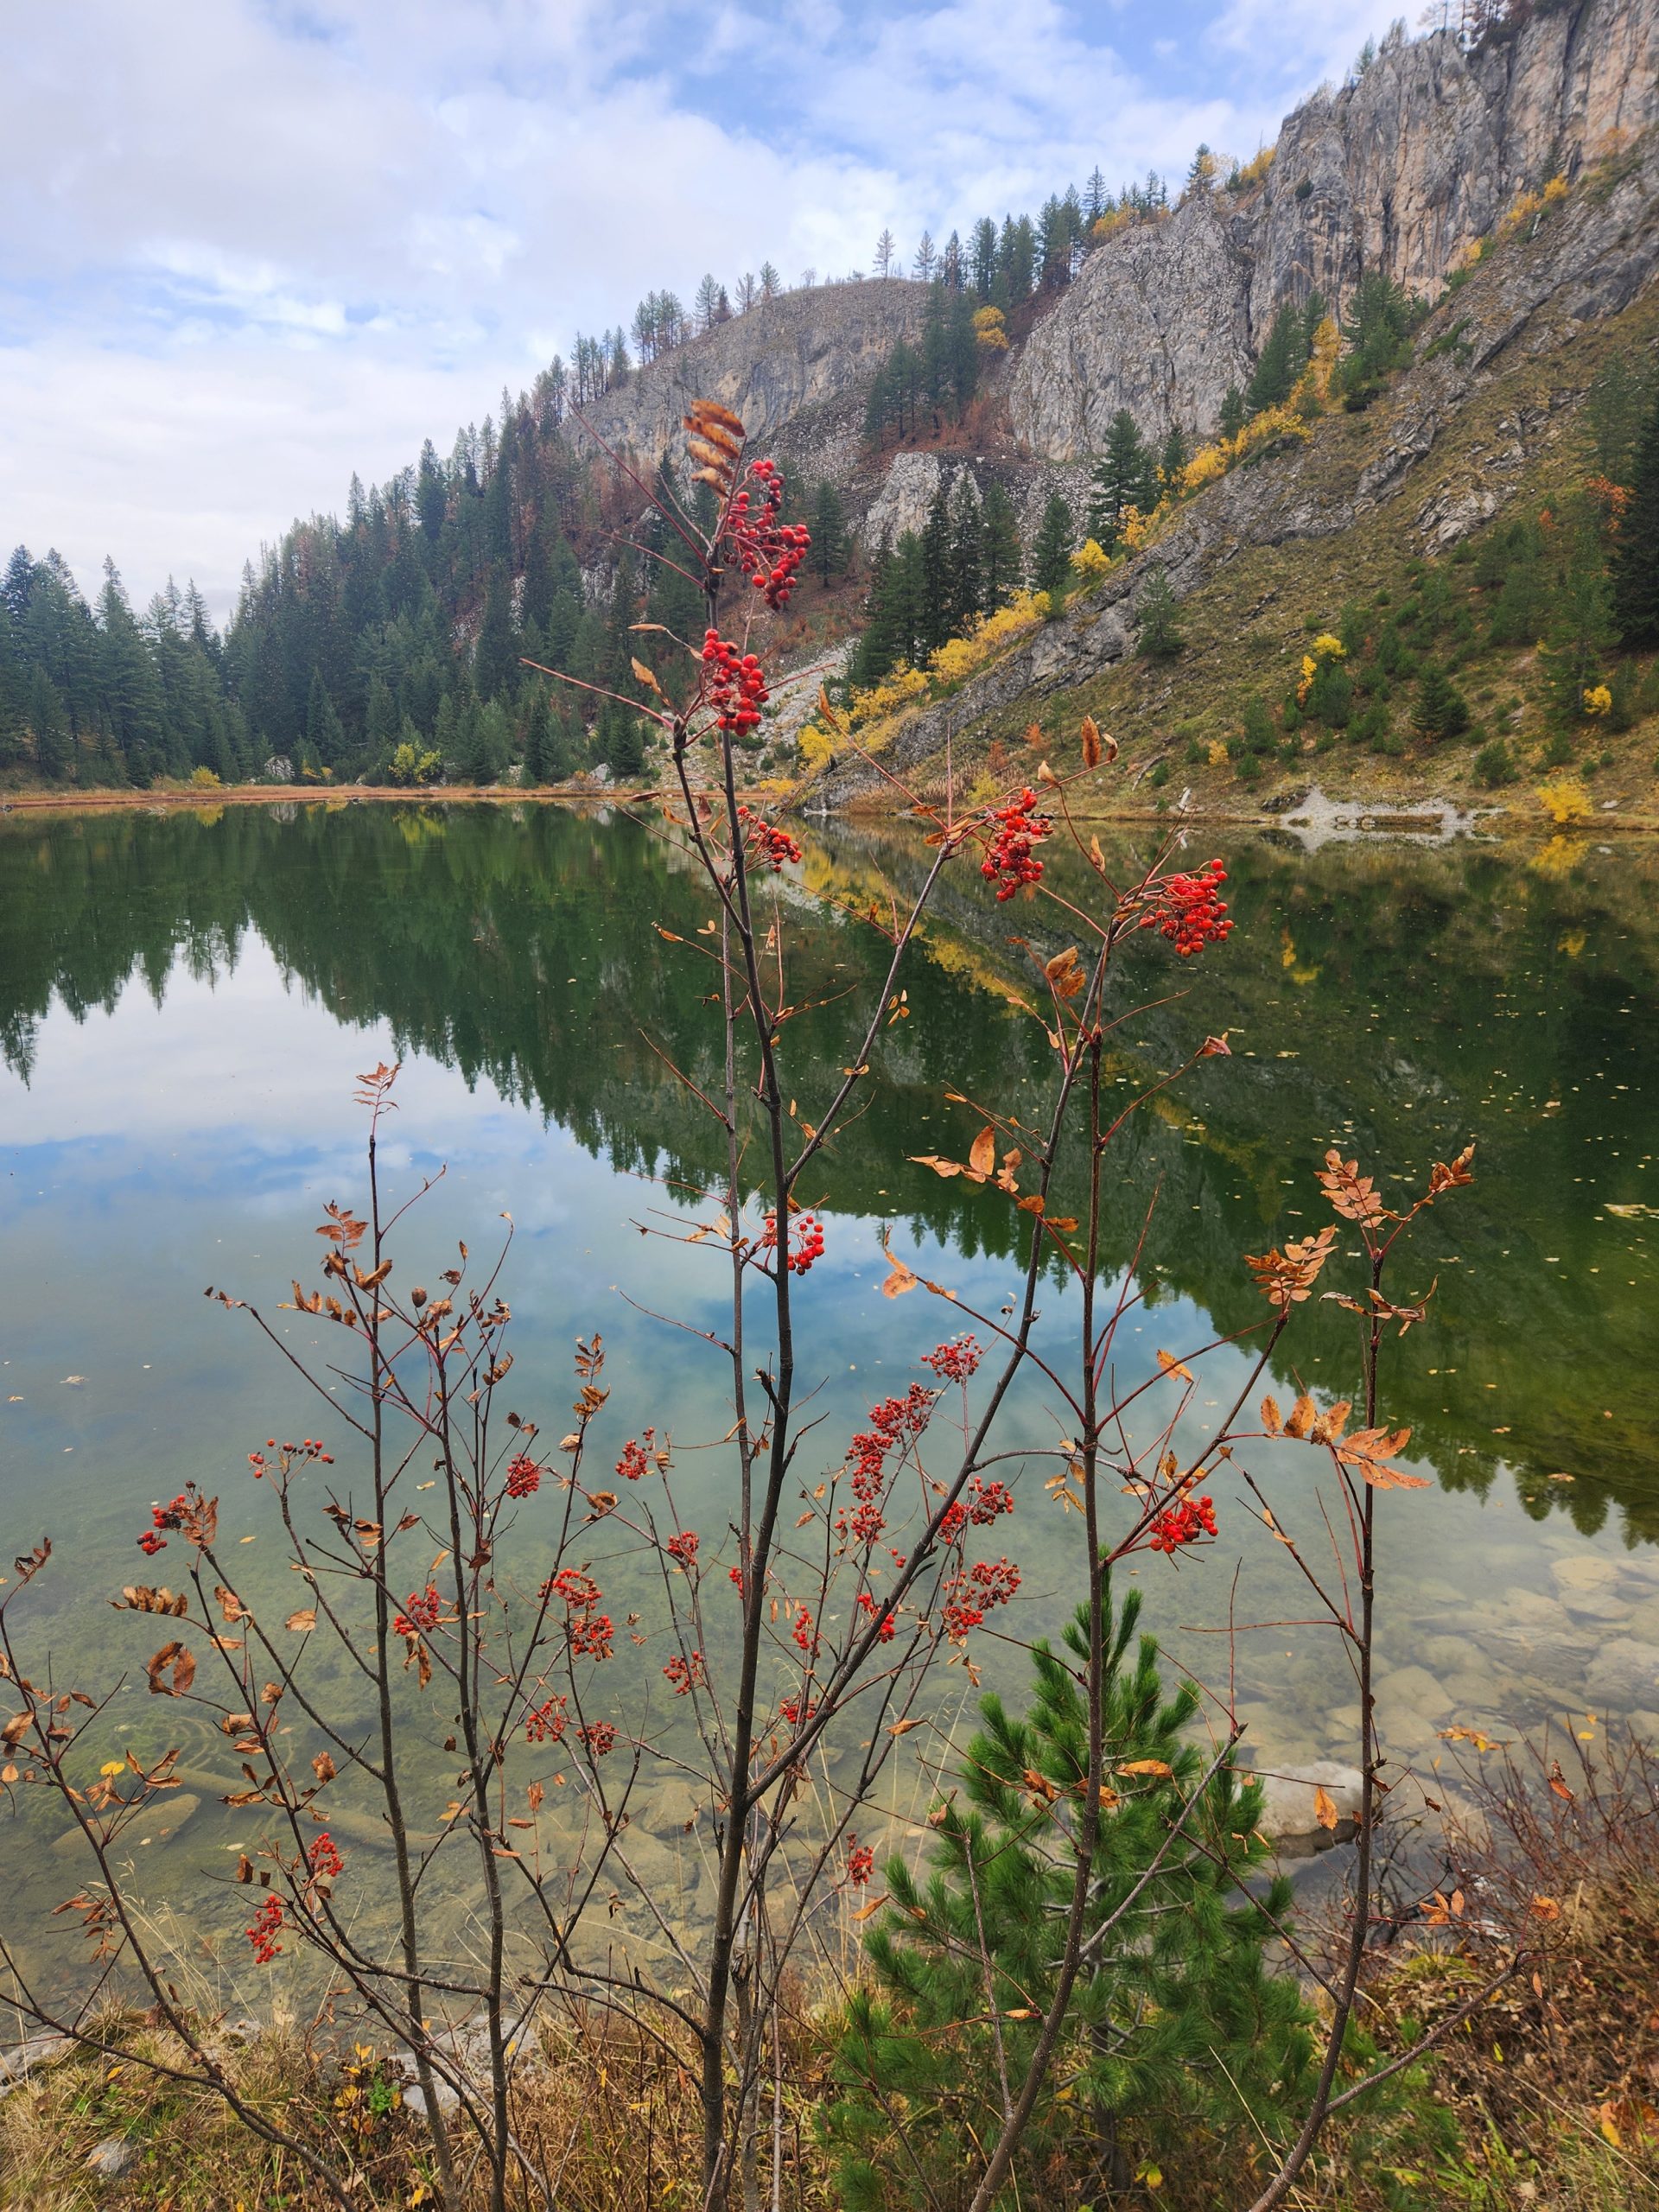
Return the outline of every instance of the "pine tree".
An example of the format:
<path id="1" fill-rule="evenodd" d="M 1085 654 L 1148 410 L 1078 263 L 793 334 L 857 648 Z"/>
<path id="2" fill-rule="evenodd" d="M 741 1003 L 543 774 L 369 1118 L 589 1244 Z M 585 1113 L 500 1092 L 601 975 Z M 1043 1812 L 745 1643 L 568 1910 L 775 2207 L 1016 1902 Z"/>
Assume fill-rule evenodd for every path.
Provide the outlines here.
<path id="1" fill-rule="evenodd" d="M 1248 413 L 1252 416 L 1287 400 L 1306 359 L 1300 316 L 1295 308 L 1288 303 L 1281 307 L 1273 319 L 1243 397 Z"/>
<path id="2" fill-rule="evenodd" d="M 1086 518 L 1086 532 L 1108 553 L 1114 551 L 1127 510 L 1132 506 L 1145 514 L 1155 504 L 1151 454 L 1141 435 L 1131 412 L 1120 408 L 1109 426 L 1106 449 L 1091 474 L 1091 495 Z"/>
<path id="3" fill-rule="evenodd" d="M 0 589 L 0 771 L 15 766 L 23 755 L 22 700 L 26 687 L 23 664 L 16 645 L 12 616 L 3 589 Z"/>
<path id="4" fill-rule="evenodd" d="M 921 594 L 918 644 L 923 659 L 944 643 L 951 633 L 950 603 L 952 531 L 946 492 L 942 480 L 931 502 L 920 543 L 920 573 Z"/>
<path id="5" fill-rule="evenodd" d="M 1243 397 L 1237 385 L 1229 387 L 1224 397 L 1218 418 L 1218 431 L 1222 438 L 1230 441 L 1236 439 L 1244 426 L 1247 416 Z"/>
<path id="6" fill-rule="evenodd" d="M 1140 621 L 1137 651 L 1144 657 L 1156 660 L 1173 659 L 1184 648 L 1185 640 L 1179 622 L 1179 605 L 1162 565 L 1154 564 L 1142 589 L 1137 611 Z"/>
<path id="7" fill-rule="evenodd" d="M 480 702 L 486 702 L 511 693 L 518 673 L 518 650 L 512 617 L 511 582 L 505 563 L 498 560 L 491 568 L 486 582 L 485 601 L 474 655 L 474 678 Z"/>
<path id="8" fill-rule="evenodd" d="M 156 774 L 184 768 L 185 761 L 171 762 L 167 757 L 162 692 L 155 664 L 135 620 L 112 559 L 105 563 L 105 581 L 99 600 L 99 688 L 100 702 L 134 783 L 148 784 Z"/>
<path id="9" fill-rule="evenodd" d="M 1015 512 L 1007 493 L 1000 482 L 993 479 L 987 486 L 981 503 L 981 543 L 980 562 L 982 611 L 988 614 L 1006 604 L 1020 586 L 1023 565 Z"/>
<path id="10" fill-rule="evenodd" d="M 1225 1765 L 1205 1782 L 1205 1756 L 1190 1738 L 1198 1694 L 1185 1685 L 1166 1699 L 1152 1637 L 1133 1648 L 1141 1600 L 1132 1590 L 1114 1619 L 1109 1585 L 1099 1708 L 1113 1802 L 1098 1828 L 1086 1910 L 1084 1956 L 1050 2078 L 1065 2094 L 1041 2097 L 1019 2152 L 1007 2199 L 1033 2205 L 1065 2202 L 1103 2205 L 1128 2193 L 1136 2165 L 1170 2164 L 1202 2139 L 1205 2159 L 1292 2133 L 1312 2056 L 1310 2019 L 1294 1974 L 1271 1969 L 1268 1952 L 1290 1908 L 1290 1883 L 1277 1876 L 1252 1897 L 1243 1879 L 1268 1853 L 1256 1831 L 1262 1794 Z M 952 1789 L 933 1817 L 932 1874 L 920 1880 L 897 1854 L 884 1869 L 891 1909 L 865 1940 L 876 1984 L 849 1998 L 823 2126 L 840 2158 L 836 2201 L 849 2212 L 894 2212 L 965 2203 L 1001 2120 L 1005 2082 L 1023 2081 L 1058 1971 L 1059 1934 L 1075 1881 L 1072 1833 L 1078 1794 L 1088 1777 L 1085 1614 L 1065 1629 L 1061 1652 L 1035 1644 L 1033 1697 L 1022 1716 L 988 1696 Z"/>
<path id="11" fill-rule="evenodd" d="M 553 734 L 551 713 L 545 690 L 538 689 L 533 696 L 525 729 L 523 761 L 524 784 L 538 787 L 551 780 L 553 763 Z"/>
<path id="12" fill-rule="evenodd" d="M 1659 395 L 1656 397 L 1628 464 L 1630 501 L 1622 517 L 1611 561 L 1611 611 L 1623 644 L 1637 650 L 1659 646 Z"/>
<path id="13" fill-rule="evenodd" d="M 1056 602 L 1063 596 L 1071 580 L 1071 556 L 1075 548 L 1075 527 L 1072 512 L 1063 496 L 1056 492 L 1047 501 L 1033 549 L 1030 581 L 1034 590 L 1048 593 Z"/>
<path id="14" fill-rule="evenodd" d="M 1434 664 L 1423 670 L 1410 715 L 1411 726 L 1420 735 L 1436 741 L 1456 736 L 1468 727 L 1470 720 L 1468 706 L 1444 669 Z"/>
<path id="15" fill-rule="evenodd" d="M 338 768 L 345 759 L 346 749 L 345 733 L 332 699 L 324 683 L 320 670 L 314 670 L 306 718 L 306 741 L 319 766 Z"/>
<path id="16" fill-rule="evenodd" d="M 885 280 L 890 276 L 897 251 L 896 243 L 890 230 L 884 226 L 876 244 L 874 259 L 877 276 Z"/>
<path id="17" fill-rule="evenodd" d="M 1379 270 L 1362 276 L 1340 333 L 1348 349 L 1338 366 L 1335 383 L 1349 411 L 1361 411 L 1380 394 L 1388 375 L 1408 364 L 1412 352 L 1412 334 L 1427 310 Z"/>
<path id="18" fill-rule="evenodd" d="M 982 218 L 975 225 L 970 251 L 973 289 L 981 304 L 989 303 L 997 271 L 997 235 L 995 223 L 988 218 Z"/>
<path id="19" fill-rule="evenodd" d="M 447 512 L 447 493 L 435 448 L 429 439 L 423 447 L 419 465 L 416 497 L 416 511 L 421 527 L 429 543 L 435 543 L 441 534 Z"/>
<path id="20" fill-rule="evenodd" d="M 370 753 L 377 760 L 386 758 L 398 743 L 400 720 L 390 687 L 378 673 L 371 677 L 366 702 L 365 729 Z"/>
<path id="21" fill-rule="evenodd" d="M 817 487 L 811 506 L 810 526 L 810 562 L 822 585 L 827 588 L 831 580 L 843 573 L 850 556 L 850 544 L 845 524 L 844 509 L 840 492 L 826 479 Z"/>
<path id="22" fill-rule="evenodd" d="M 980 501 L 971 474 L 965 468 L 960 472 L 950 505 L 946 597 L 946 616 L 950 632 L 959 636 L 967 633 L 981 612 L 982 602 L 982 528 Z"/>
<path id="23" fill-rule="evenodd" d="M 71 748 L 61 702 L 44 669 L 38 665 L 33 670 L 27 704 L 27 717 L 33 739 L 36 772 L 48 782 L 62 780 L 71 760 Z"/>
<path id="24" fill-rule="evenodd" d="M 1173 495 L 1178 494 L 1181 487 L 1185 468 L 1190 457 L 1189 442 L 1185 431 L 1179 423 L 1172 423 L 1160 454 L 1158 472 L 1163 490 Z"/>

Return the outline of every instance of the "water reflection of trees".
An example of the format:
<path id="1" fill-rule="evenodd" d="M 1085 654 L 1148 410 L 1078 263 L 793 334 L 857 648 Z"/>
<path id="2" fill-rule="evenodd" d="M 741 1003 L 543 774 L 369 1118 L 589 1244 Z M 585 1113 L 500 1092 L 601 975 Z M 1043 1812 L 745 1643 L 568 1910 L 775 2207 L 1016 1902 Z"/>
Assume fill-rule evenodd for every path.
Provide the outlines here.
<path id="1" fill-rule="evenodd" d="M 1659 932 L 1649 917 L 1654 866 L 1588 851 L 1566 872 L 1488 849 L 1335 849 L 1305 857 L 1260 840 L 1226 837 L 1241 928 L 1224 952 L 1183 977 L 1186 991 L 1126 1025 L 1113 1070 L 1124 1086 L 1173 1065 L 1204 1033 L 1230 1029 L 1236 1058 L 1202 1065 L 1173 1106 L 1138 1117 L 1112 1236 L 1126 1254 L 1141 1230 L 1141 1192 L 1158 1182 L 1150 1294 L 1191 1296 L 1230 1330 L 1260 1318 L 1238 1255 L 1318 1218 L 1312 1166 L 1332 1141 L 1416 1179 L 1475 1134 L 1481 1175 L 1440 1248 L 1437 1306 L 1395 1363 L 1395 1409 L 1451 1486 L 1484 1488 L 1512 1431 L 1529 1510 L 1563 1506 L 1586 1529 L 1617 1499 L 1634 1531 L 1659 1535 L 1659 1495 L 1646 1451 L 1659 1406 L 1649 1357 L 1658 1294 L 1643 1223 L 1605 1215 L 1601 1204 L 1649 1198 L 1643 1159 Z M 652 1044 L 695 1078 L 712 1072 L 720 1027 L 700 995 L 709 982 L 692 947 L 709 903 L 671 842 L 634 823 L 546 809 L 334 806 L 280 821 L 265 810 L 60 817 L 0 824 L 0 1051 L 26 1077 L 39 1023 L 55 997 L 80 1019 L 140 981 L 159 1001 L 176 960 L 206 978 L 234 965 L 250 931 L 340 1020 L 386 1020 L 404 1052 L 423 1051 L 551 1118 L 623 1167 L 696 1180 L 719 1168 L 711 1128 Z M 969 1127 L 940 1097 L 941 1081 L 1011 1108 L 1042 1069 L 1043 1031 L 1016 1006 L 1031 971 L 1015 935 L 1058 950 L 1052 907 L 995 906 L 966 866 L 948 879 L 905 1020 L 883 1035 L 880 1091 L 829 1156 L 810 1196 L 833 1209 L 869 1212 L 881 1191 L 912 1237 L 930 1234 L 970 1253 L 1007 1251 L 1014 1231 L 1005 1202 L 907 1164 Z M 791 894 L 796 1002 L 830 1001 L 803 1017 L 795 1050 L 841 1059 L 836 994 L 878 980 L 887 947 L 874 931 Z M 844 832 L 809 852 L 806 883 L 822 897 L 858 903 L 919 877 L 922 850 L 903 836 Z M 1352 1363 L 1346 1321 L 1329 1306 L 1310 1312 L 1298 1342 L 1302 1374 L 1338 1387 Z M 1168 976 L 1131 957 L 1120 979 L 1124 1009 Z M 1088 887 L 1063 866 L 1058 881 L 1080 899 Z"/>

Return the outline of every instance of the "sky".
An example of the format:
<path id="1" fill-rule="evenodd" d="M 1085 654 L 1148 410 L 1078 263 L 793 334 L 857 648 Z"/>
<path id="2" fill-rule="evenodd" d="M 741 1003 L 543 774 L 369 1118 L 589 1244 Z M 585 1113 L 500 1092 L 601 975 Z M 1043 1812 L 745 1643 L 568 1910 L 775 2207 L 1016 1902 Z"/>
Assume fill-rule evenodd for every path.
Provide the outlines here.
<path id="1" fill-rule="evenodd" d="M 0 547 L 58 548 L 89 592 L 111 555 L 140 608 L 169 575 L 194 578 L 221 617 L 232 604 L 243 563 L 299 514 L 341 509 L 351 474 L 378 481 L 522 390 L 581 331 L 627 322 L 645 291 L 669 286 L 688 303 L 705 270 L 728 285 L 769 258 L 790 284 L 868 269 L 884 225 L 907 257 L 920 236 L 1030 208 L 1099 165 L 1111 187 L 1154 166 L 1179 179 L 1199 141 L 1246 159 L 1321 79 L 1340 79 L 1367 35 L 1382 35 L 1398 0 L 83 0 L 10 16 L 0 109 Z"/>

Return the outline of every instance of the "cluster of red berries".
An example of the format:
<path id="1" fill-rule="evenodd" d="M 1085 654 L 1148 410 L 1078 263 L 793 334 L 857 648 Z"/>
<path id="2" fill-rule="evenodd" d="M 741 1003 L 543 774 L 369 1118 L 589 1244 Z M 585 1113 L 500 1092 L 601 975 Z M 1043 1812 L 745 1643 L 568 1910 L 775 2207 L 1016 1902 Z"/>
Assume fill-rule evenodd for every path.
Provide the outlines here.
<path id="1" fill-rule="evenodd" d="M 435 1583 L 429 1581 L 423 1593 L 410 1593 L 404 1610 L 396 1616 L 393 1622 L 393 1632 L 402 1637 L 412 1638 L 434 1628 L 437 1624 L 442 1610 L 442 1599 Z"/>
<path id="2" fill-rule="evenodd" d="M 735 645 L 721 639 L 714 628 L 707 630 L 702 658 L 705 671 L 704 692 L 708 702 L 715 710 L 721 731 L 741 732 L 757 728 L 761 719 L 760 710 L 769 696 L 761 664 L 753 653 L 741 653 Z"/>
<path id="3" fill-rule="evenodd" d="M 791 1632 L 794 1643 L 810 1659 L 816 1657 L 818 1648 L 818 1640 L 814 1630 L 813 1617 L 810 1609 L 803 1604 L 798 1605 Z"/>
<path id="4" fill-rule="evenodd" d="M 874 1847 L 859 1844 L 855 1835 L 849 1835 L 847 1861 L 847 1878 L 849 1883 L 861 1886 L 868 1883 L 874 1872 Z"/>
<path id="5" fill-rule="evenodd" d="M 1198 873 L 1172 874 L 1159 883 L 1136 926 L 1156 929 L 1174 945 L 1181 958 L 1197 955 L 1207 944 L 1223 942 L 1234 928 L 1225 903 L 1217 895 L 1219 887 L 1227 878 L 1221 860 L 1214 859 Z"/>
<path id="6" fill-rule="evenodd" d="M 780 1719 L 790 1726 L 794 1727 L 812 1718 L 817 1709 L 817 1702 L 791 1696 L 780 1700 L 779 1710 Z"/>
<path id="7" fill-rule="evenodd" d="M 578 1739 L 594 1758 L 605 1756 L 613 1748 L 616 1739 L 616 1729 L 609 1722 L 597 1722 L 580 1727 L 577 1732 Z"/>
<path id="8" fill-rule="evenodd" d="M 1195 1501 L 1185 1500 L 1155 1517 L 1148 1548 L 1171 1554 L 1179 1548 L 1217 1535 L 1217 1523 L 1211 1500 L 1207 1495 Z"/>
<path id="9" fill-rule="evenodd" d="M 964 1332 L 940 1344 L 934 1351 L 921 1356 L 921 1363 L 927 1365 L 944 1381 L 965 1382 L 976 1373 L 982 1357 L 982 1349 L 972 1333 Z"/>
<path id="10" fill-rule="evenodd" d="M 683 1696 L 706 1681 L 706 1671 L 702 1653 L 694 1649 L 688 1656 L 675 1656 L 666 1663 L 662 1671 L 677 1695 Z"/>
<path id="11" fill-rule="evenodd" d="M 526 1742 L 532 1745 L 546 1742 L 556 1744 L 563 1736 L 567 1724 L 565 1709 L 567 1700 L 562 1694 L 552 1697 L 538 1707 L 532 1707 L 526 1713 L 524 1725 Z"/>
<path id="12" fill-rule="evenodd" d="M 602 1591 L 593 1579 L 578 1570 L 564 1569 L 552 1579 L 546 1590 L 561 1599 L 567 1607 L 567 1625 L 571 1654 L 602 1660 L 613 1656 L 613 1623 L 609 1616 L 596 1610 L 602 1599 Z"/>
<path id="13" fill-rule="evenodd" d="M 982 1625 L 988 1611 L 1010 1603 L 1020 1586 L 1020 1573 L 1005 1556 L 995 1561 L 979 1563 L 949 1584 L 943 1610 L 944 1624 L 947 1636 L 960 1642 L 970 1629 Z"/>
<path id="14" fill-rule="evenodd" d="M 825 1237 L 822 1223 L 812 1214 L 802 1213 L 791 1221 L 791 1246 L 785 1261 L 789 1272 L 804 1275 L 825 1250 Z M 775 1249 L 778 1244 L 776 1213 L 768 1213 L 756 1248 L 760 1253 Z"/>
<path id="15" fill-rule="evenodd" d="M 343 1859 L 328 1832 L 323 1831 L 312 1840 L 308 1854 L 310 1871 L 314 1880 L 332 1880 L 339 1877 L 343 1869 Z"/>
<path id="16" fill-rule="evenodd" d="M 943 1541 L 950 1545 L 957 1541 L 966 1525 L 988 1526 L 1003 1513 L 1012 1514 L 1015 1507 L 1012 1494 L 1005 1484 L 996 1479 L 988 1483 L 976 1476 L 970 1479 L 966 1500 L 957 1500 L 948 1508 L 940 1522 L 939 1534 Z"/>
<path id="17" fill-rule="evenodd" d="M 787 862 L 798 862 L 803 856 L 801 845 L 791 834 L 768 823 L 743 804 L 737 808 L 740 819 L 749 823 L 745 840 L 758 866 L 768 867 L 776 873 Z"/>
<path id="18" fill-rule="evenodd" d="M 700 1540 L 696 1531 L 683 1530 L 668 1538 L 664 1548 L 668 1555 L 683 1567 L 689 1567 L 696 1562 Z"/>
<path id="19" fill-rule="evenodd" d="M 1043 873 L 1043 865 L 1032 849 L 1052 833 L 1052 818 L 1036 812 L 1037 800 L 1032 791 L 1026 787 L 1016 800 L 1001 808 L 989 810 L 987 818 L 994 830 L 980 871 L 984 879 L 998 881 L 997 898 L 1000 903 L 1012 898 L 1023 887 L 1038 882 Z"/>
<path id="20" fill-rule="evenodd" d="M 643 1441 L 631 1439 L 626 1445 L 614 1470 L 619 1476 L 631 1482 L 641 1479 L 648 1472 L 650 1451 L 654 1444 L 654 1426 L 646 1428 L 643 1433 Z"/>
<path id="21" fill-rule="evenodd" d="M 783 524 L 779 519 L 784 497 L 784 479 L 775 462 L 762 458 L 749 464 L 751 484 L 737 490 L 730 503 L 722 535 L 729 543 L 735 563 L 773 610 L 783 608 L 793 591 L 799 569 L 810 543 L 810 535 L 804 525 Z"/>
<path id="22" fill-rule="evenodd" d="M 881 1610 L 871 1592 L 862 1592 L 858 1594 L 857 1604 L 873 1620 L 880 1614 L 878 1641 L 884 1643 L 892 1640 L 896 1631 L 896 1616 L 891 1609 Z"/>
<path id="23" fill-rule="evenodd" d="M 918 1384 L 912 1384 L 905 1397 L 892 1396 L 870 1408 L 871 1428 L 853 1436 L 848 1463 L 851 1486 L 857 1505 L 851 1516 L 841 1516 L 838 1532 L 868 1546 L 879 1538 L 886 1525 L 880 1502 L 886 1484 L 886 1467 L 889 1453 L 921 1434 L 930 1421 L 936 1402 L 935 1393 Z"/>
<path id="24" fill-rule="evenodd" d="M 196 1501 L 192 1495 L 194 1485 L 167 1505 L 152 1507 L 152 1527 L 137 1540 L 138 1548 L 151 1556 L 166 1547 L 166 1539 L 158 1531 L 178 1529 L 181 1525 L 184 1516 L 192 1510 Z"/>
<path id="25" fill-rule="evenodd" d="M 535 1494 L 539 1489 L 542 1471 L 537 1464 L 526 1454 L 519 1453 L 509 1462 L 505 1488 L 506 1497 L 515 1499 Z"/>
<path id="26" fill-rule="evenodd" d="M 269 1965 L 283 1947 L 276 1939 L 283 1924 L 283 1909 L 281 1898 L 272 1894 L 267 1894 L 257 1915 L 245 1931 L 251 1945 L 255 1964 Z"/>

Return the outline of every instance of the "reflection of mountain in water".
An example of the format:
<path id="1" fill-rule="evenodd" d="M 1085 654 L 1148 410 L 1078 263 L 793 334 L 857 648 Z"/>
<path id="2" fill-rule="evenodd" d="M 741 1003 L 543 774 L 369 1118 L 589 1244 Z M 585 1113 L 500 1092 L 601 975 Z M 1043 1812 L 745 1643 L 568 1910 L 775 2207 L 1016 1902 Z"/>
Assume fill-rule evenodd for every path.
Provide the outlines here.
<path id="1" fill-rule="evenodd" d="M 1510 1448 L 1531 1510 L 1562 1504 L 1586 1528 L 1617 1498 L 1634 1531 L 1659 1535 L 1659 1492 L 1647 1451 L 1659 1409 L 1651 1354 L 1659 1288 L 1644 1219 L 1604 1210 L 1659 1200 L 1643 1147 L 1656 1059 L 1654 862 L 1556 844 L 1529 864 L 1486 849 L 1338 849 L 1298 857 L 1258 840 L 1231 842 L 1238 930 L 1227 947 L 1184 971 L 1137 943 L 1119 980 L 1120 1007 L 1182 992 L 1126 1025 L 1112 1071 L 1122 1088 L 1174 1065 L 1207 1033 L 1231 1029 L 1235 1058 L 1201 1065 L 1173 1103 L 1135 1116 L 1119 1151 L 1110 1249 L 1128 1252 L 1155 1184 L 1152 1294 L 1186 1294 L 1231 1331 L 1262 1317 L 1239 1257 L 1324 1219 L 1312 1170 L 1332 1141 L 1418 1187 L 1432 1160 L 1479 1139 L 1478 1185 L 1422 1224 L 1395 1287 L 1418 1292 L 1439 1274 L 1433 1318 L 1395 1353 L 1389 1408 L 1452 1486 L 1483 1486 Z M 77 1015 L 112 1003 L 136 973 L 158 997 L 176 957 L 204 975 L 231 963 L 249 929 L 340 1020 L 387 1019 L 400 1040 L 538 1108 L 621 1166 L 696 1179 L 718 1169 L 711 1127 L 650 1043 L 700 1083 L 716 1078 L 719 1027 L 695 944 L 712 904 L 672 843 L 626 820 L 601 822 L 555 809 L 318 807 L 285 823 L 251 807 L 197 816 L 67 817 L 0 825 L 0 1046 L 26 1075 L 36 1024 L 56 995 Z M 1041 1028 L 1009 1001 L 1027 988 L 1016 932 L 1057 950 L 1049 907 L 995 906 L 966 863 L 946 881 L 904 1021 L 883 1033 L 876 1098 L 827 1160 L 808 1197 L 843 1211 L 888 1211 L 967 1250 L 1009 1250 L 1015 1228 L 1005 1199 L 935 1179 L 906 1155 L 961 1147 L 972 1124 L 941 1098 L 947 1084 L 1018 1114 L 1039 1100 L 1046 1057 Z M 837 995 L 876 988 L 888 948 L 873 931 L 791 898 L 791 998 L 820 1006 L 786 1033 L 803 1114 L 846 1056 Z M 810 887 L 853 899 L 920 878 L 917 844 L 849 833 L 808 854 Z M 1310 1306 L 1294 1339 L 1303 1378 L 1339 1391 L 1352 1371 L 1351 1325 L 1332 1306 Z M 1058 862 L 1052 880 L 1083 904 L 1088 871 Z"/>

